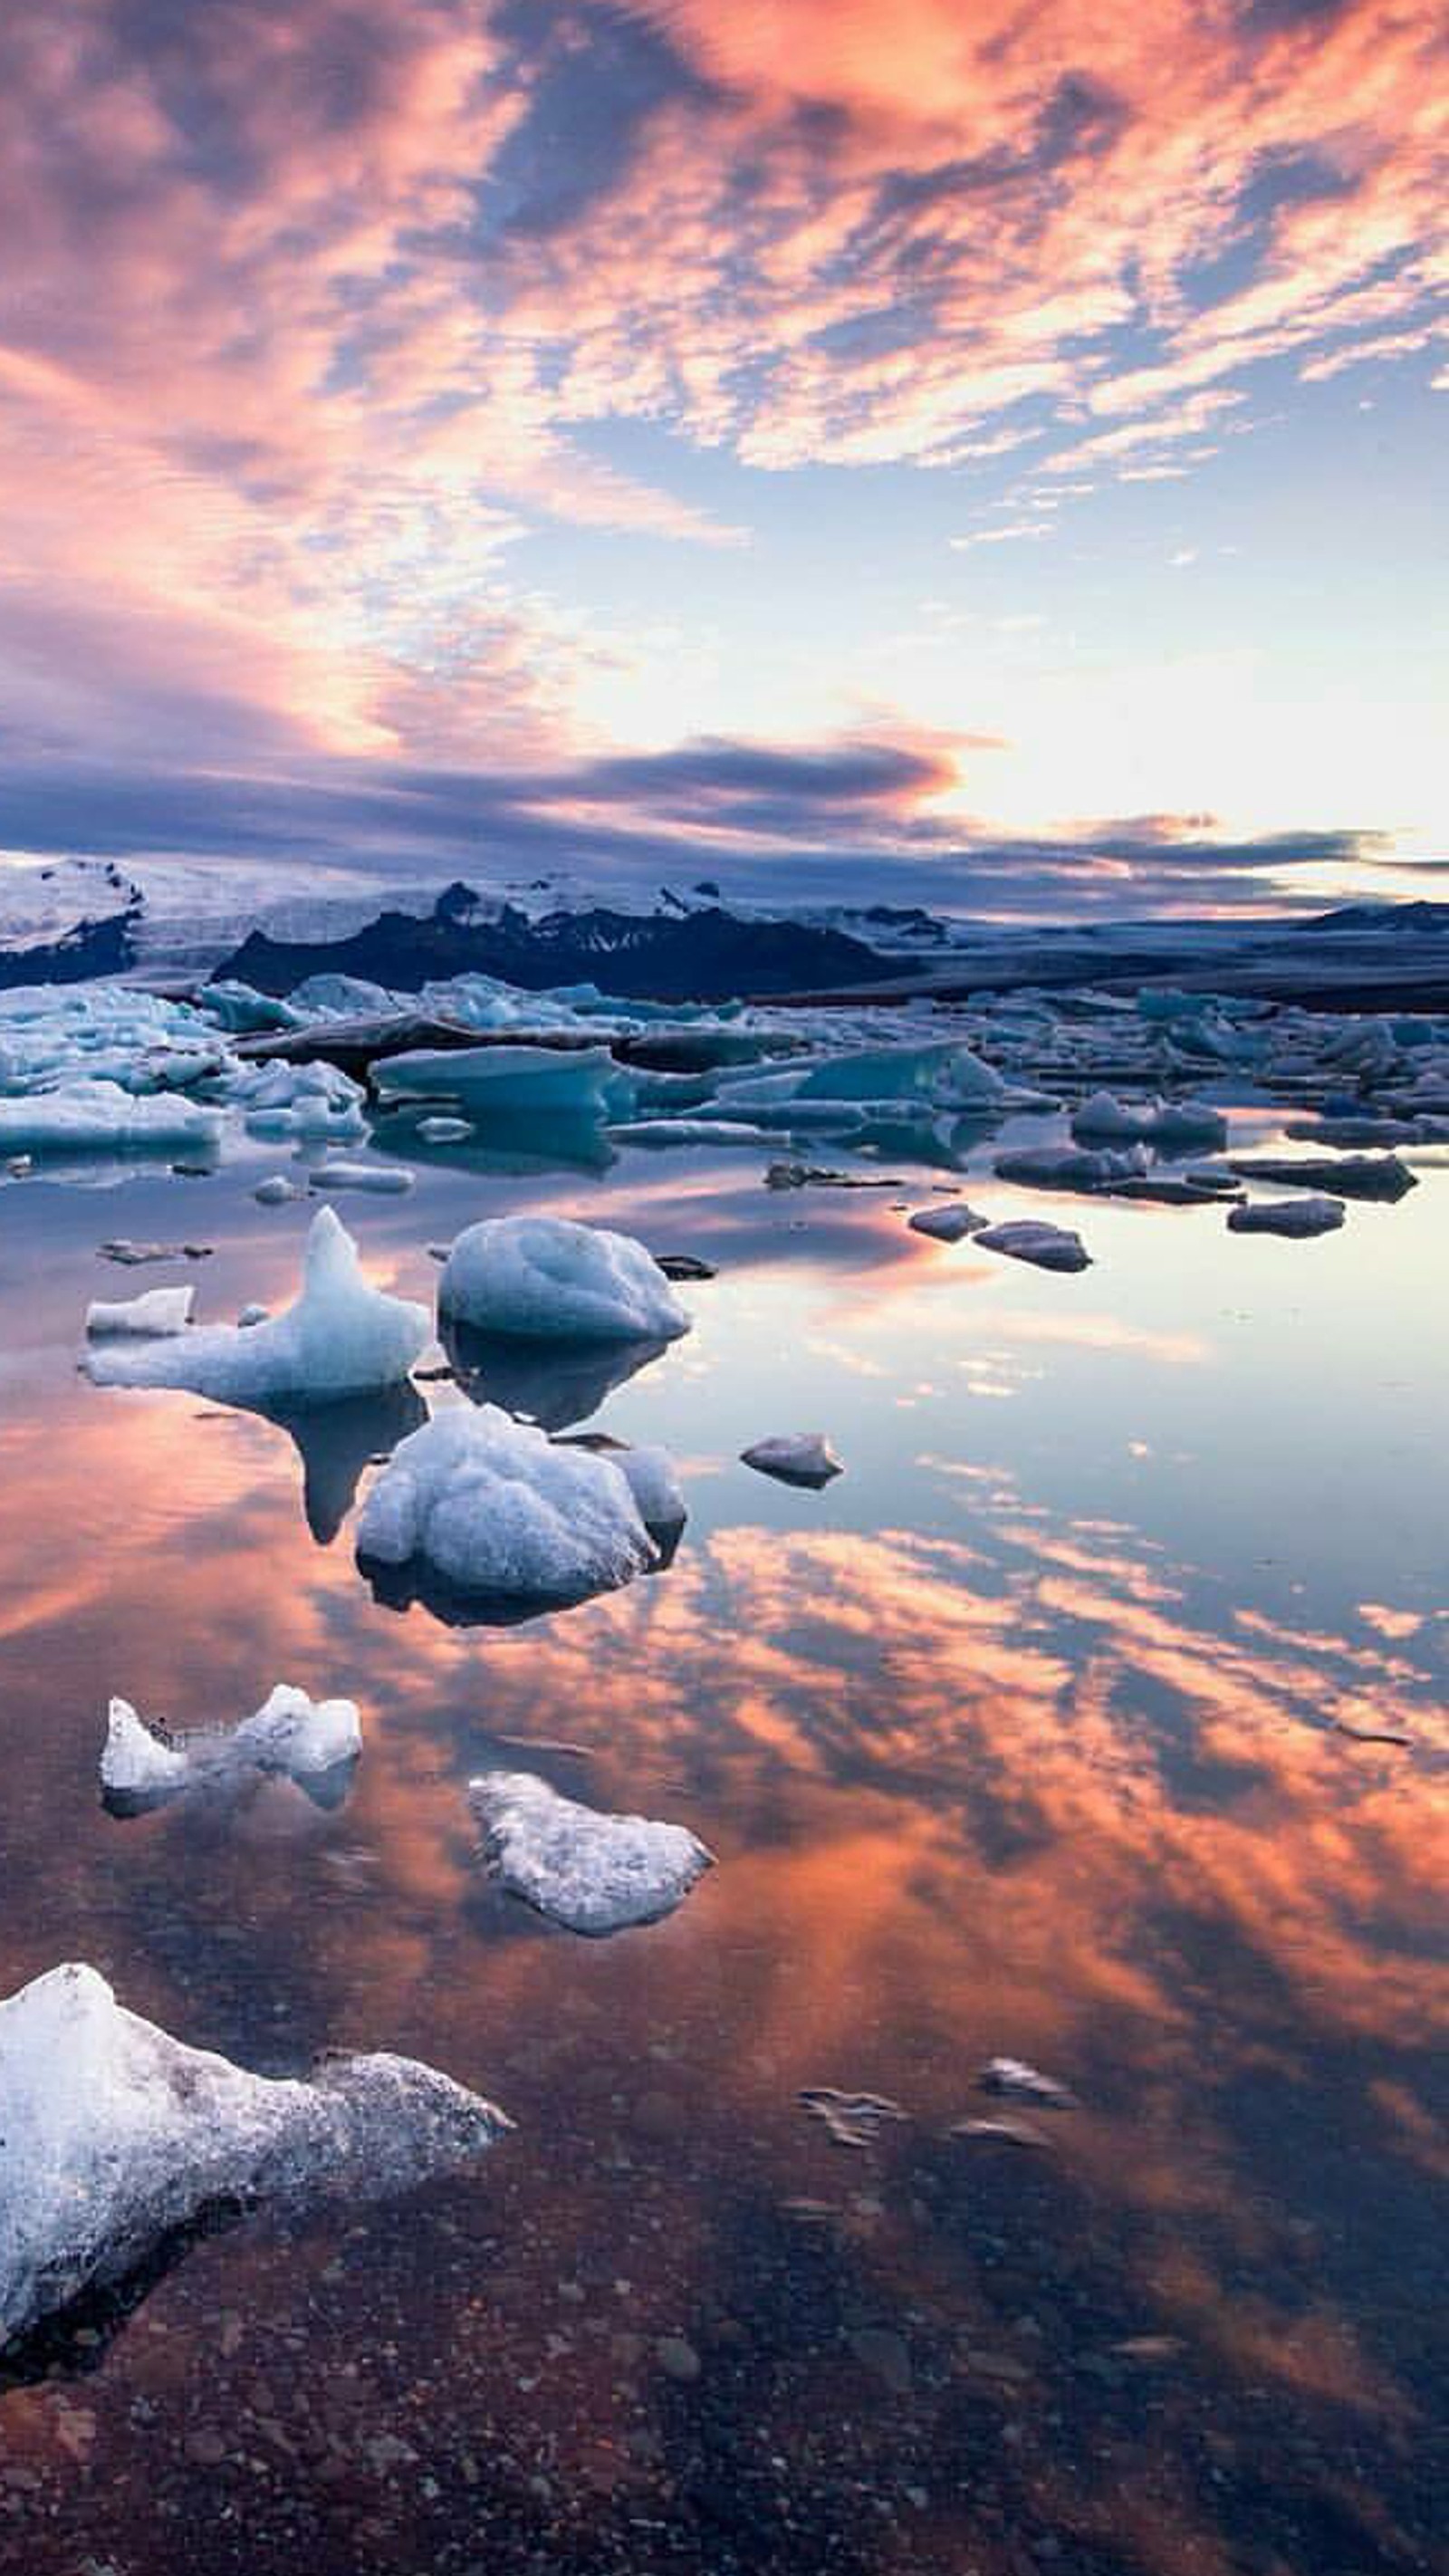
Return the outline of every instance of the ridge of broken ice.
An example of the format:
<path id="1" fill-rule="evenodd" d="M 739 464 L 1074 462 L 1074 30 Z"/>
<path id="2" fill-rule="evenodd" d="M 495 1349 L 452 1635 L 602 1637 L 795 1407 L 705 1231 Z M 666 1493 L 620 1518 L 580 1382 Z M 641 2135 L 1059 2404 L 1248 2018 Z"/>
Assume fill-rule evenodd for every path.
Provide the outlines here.
<path id="1" fill-rule="evenodd" d="M 45 1973 L 0 2004 L 0 2345 L 71 2301 L 88 2285 L 121 2279 L 176 2230 L 219 2206 L 381 2196 L 470 2161 L 511 2125 L 493 2105 L 426 2065 L 387 2053 L 326 2057 L 307 2078 L 262 2078 L 213 2053 L 185 2045 L 122 2006 L 94 1967 L 69 1962 Z"/>
<path id="2" fill-rule="evenodd" d="M 177 1735 L 144 1719 L 125 1698 L 112 1697 L 99 1773 L 104 1794 L 129 1809 L 162 1802 L 195 1785 L 216 1783 L 248 1769 L 289 1775 L 304 1786 L 315 1787 L 355 1763 L 363 1744 L 357 1705 L 347 1698 L 314 1702 L 304 1691 L 279 1683 L 258 1710 L 228 1727 L 209 1727 Z"/>
<path id="3" fill-rule="evenodd" d="M 430 1339 L 430 1320 L 424 1307 L 372 1288 L 362 1275 L 356 1245 L 331 1207 L 318 1209 L 305 1242 L 302 1292 L 289 1309 L 265 1322 L 245 1327 L 217 1325 L 199 1327 L 150 1348 L 90 1353 L 84 1365 L 98 1386 L 183 1387 L 225 1402 L 261 1404 L 282 1402 L 325 1403 L 403 1381 Z"/>
<path id="4" fill-rule="evenodd" d="M 690 1330 L 690 1317 L 644 1246 L 625 1234 L 553 1217 L 517 1215 L 483 1220 L 462 1232 L 451 1248 L 439 1282 L 439 1313 L 482 1332 L 525 1340 L 670 1340 Z"/>
<path id="5" fill-rule="evenodd" d="M 543 1431 L 486 1404 L 451 1407 L 401 1442 L 372 1485 L 359 1519 L 356 1544 L 359 1564 L 375 1578 L 412 1569 L 413 1588 L 426 1596 L 429 1575 L 461 1596 L 517 1604 L 567 1604 L 622 1585 L 657 1564 L 659 1552 L 628 1479 L 613 1454 L 551 1442 Z"/>
<path id="6" fill-rule="evenodd" d="M 490 1871 L 508 1891 L 572 1931 L 594 1938 L 656 1921 L 674 1910 L 714 1862 L 714 1856 L 687 1828 L 634 1815 L 603 1812 L 562 1795 L 536 1774 L 493 1770 L 468 1783 L 469 1808 L 484 1830 L 484 1851 Z"/>

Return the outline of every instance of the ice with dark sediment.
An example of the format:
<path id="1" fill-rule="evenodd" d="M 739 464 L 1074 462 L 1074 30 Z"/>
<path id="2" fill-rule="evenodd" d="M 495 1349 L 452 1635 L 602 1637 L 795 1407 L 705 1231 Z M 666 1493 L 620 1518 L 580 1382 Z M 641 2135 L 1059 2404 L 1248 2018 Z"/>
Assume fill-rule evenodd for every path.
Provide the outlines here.
<path id="1" fill-rule="evenodd" d="M 325 1403 L 402 1382 L 428 1343 L 432 1328 L 426 1308 L 372 1288 L 363 1276 L 355 1244 L 331 1208 L 324 1205 L 314 1217 L 306 1242 L 302 1293 L 290 1308 L 264 1323 L 246 1327 L 210 1325 L 136 1349 L 100 1349 L 89 1354 L 84 1366 L 96 1384 L 115 1387 L 179 1387 L 238 1404 Z"/>
<path id="2" fill-rule="evenodd" d="M 634 1815 L 603 1812 L 562 1795 L 536 1774 L 499 1770 L 480 1775 L 468 1784 L 469 1807 L 483 1830 L 485 1855 L 490 1871 L 507 1890 L 567 1929 L 595 1938 L 657 1921 L 675 1910 L 713 1863 L 713 1855 L 687 1827 Z"/>
<path id="3" fill-rule="evenodd" d="M 1093 1149 L 1075 1145 L 1045 1146 L 1009 1150 L 996 1156 L 992 1165 L 996 1177 L 1020 1186 L 1092 1193 L 1111 1190 L 1119 1184 L 1145 1177 L 1149 1167 L 1147 1150 L 1141 1145 Z"/>
<path id="4" fill-rule="evenodd" d="M 992 1225 L 978 1233 L 974 1239 L 978 1246 L 1050 1271 L 1075 1272 L 1090 1266 L 1090 1257 L 1076 1232 L 1045 1222 L 1030 1220 L 1010 1220 Z"/>
<path id="5" fill-rule="evenodd" d="M 1227 1228 L 1236 1233 L 1265 1233 L 1292 1239 L 1313 1237 L 1339 1230 L 1345 1222 L 1344 1201 L 1325 1195 L 1307 1193 L 1285 1200 L 1249 1201 L 1228 1209 Z"/>
<path id="6" fill-rule="evenodd" d="M 1391 1152 L 1380 1155 L 1312 1155 L 1295 1158 L 1255 1155 L 1231 1156 L 1228 1166 L 1239 1178 L 1313 1190 L 1329 1190 L 1341 1197 L 1394 1202 L 1416 1187 L 1415 1175 Z"/>
<path id="7" fill-rule="evenodd" d="M 144 1718 L 125 1698 L 112 1698 L 100 1766 L 101 1784 L 107 1803 L 128 1814 L 166 1802 L 194 1787 L 217 1785 L 250 1771 L 288 1775 L 326 1804 L 338 1803 L 363 1746 L 357 1706 L 347 1698 L 313 1701 L 305 1692 L 284 1684 L 276 1686 L 257 1712 L 227 1727 L 205 1727 L 178 1734 Z"/>
<path id="8" fill-rule="evenodd" d="M 983 1230 L 990 1221 L 962 1200 L 916 1210 L 908 1216 L 908 1224 L 915 1232 L 945 1243 L 953 1244 Z"/>
<path id="9" fill-rule="evenodd" d="M 74 1962 L 54 1967 L 0 2004 L 0 2345 L 8 2345 L 43 2317 L 65 2308 L 90 2286 L 124 2279 L 187 2224 L 216 2209 L 270 2203 L 303 2209 L 334 2195 L 355 2205 L 469 2163 L 512 2125 L 492 2104 L 424 2064 L 390 2054 L 328 2056 L 305 2079 L 260 2077 L 209 2051 L 188 2046 L 122 2006 L 95 1968 Z"/>
<path id="10" fill-rule="evenodd" d="M 770 1436 L 741 1452 L 742 1463 L 783 1483 L 819 1489 L 845 1471 L 826 1434 L 816 1432 Z"/>

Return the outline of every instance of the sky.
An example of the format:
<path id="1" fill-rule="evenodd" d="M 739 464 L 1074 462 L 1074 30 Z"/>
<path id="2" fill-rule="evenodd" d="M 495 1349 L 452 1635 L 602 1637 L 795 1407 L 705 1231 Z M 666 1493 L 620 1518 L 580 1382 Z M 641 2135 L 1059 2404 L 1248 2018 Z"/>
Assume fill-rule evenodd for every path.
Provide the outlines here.
<path id="1" fill-rule="evenodd" d="M 710 880 L 751 899 L 868 896 L 1019 919 L 1308 905 L 1358 894 L 1449 896 L 1446 125 L 1449 37 L 1431 0 L 633 0 L 44 0 L 0 21 L 0 852 L 359 866 L 382 875 Z"/>

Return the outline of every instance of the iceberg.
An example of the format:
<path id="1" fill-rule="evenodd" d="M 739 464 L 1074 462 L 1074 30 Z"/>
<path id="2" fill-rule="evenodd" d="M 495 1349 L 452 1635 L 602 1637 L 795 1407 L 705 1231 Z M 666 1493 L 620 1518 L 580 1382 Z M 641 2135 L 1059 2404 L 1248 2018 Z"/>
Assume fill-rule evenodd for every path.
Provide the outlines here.
<path id="1" fill-rule="evenodd" d="M 427 1600 L 472 1600 L 485 1617 L 491 1604 L 505 1617 L 540 1606 L 569 1604 L 622 1585 L 656 1565 L 659 1555 L 627 1478 L 611 1455 L 555 1444 L 540 1430 L 487 1403 L 476 1410 L 462 1405 L 439 1415 L 401 1442 L 368 1494 L 357 1526 L 357 1560 L 384 1600 Z"/>
<path id="2" fill-rule="evenodd" d="M 346 1698 L 314 1702 L 301 1690 L 278 1684 L 258 1711 L 228 1728 L 205 1728 L 179 1736 L 146 1720 L 122 1697 L 111 1698 L 99 1776 L 107 1805 L 129 1814 L 168 1800 L 193 1786 L 215 1784 L 249 1769 L 289 1775 L 327 1806 L 339 1802 L 361 1749 L 360 1719 L 355 1704 Z"/>
<path id="3" fill-rule="evenodd" d="M 819 1489 L 845 1470 L 826 1435 L 818 1432 L 768 1437 L 741 1452 L 742 1463 L 785 1483 Z"/>
<path id="4" fill-rule="evenodd" d="M 329 2056 L 306 2079 L 258 2077 L 216 2054 L 187 2046 L 120 2005 L 105 1979 L 86 1963 L 66 1963 L 46 1972 L 0 2004 L 0 2345 L 9 2344 L 42 2317 L 64 2308 L 90 2285 L 121 2280 L 181 2228 L 219 2209 L 275 2201 L 304 2206 L 323 2196 L 378 2197 L 466 2164 L 512 2125 L 493 2105 L 429 2067 L 391 2054 Z"/>
<path id="5" fill-rule="evenodd" d="M 379 1195 L 402 1195 L 414 1188 L 415 1174 L 405 1166 L 393 1163 L 363 1163 L 343 1160 L 323 1163 L 310 1173 L 310 1187 L 315 1192 L 348 1188 Z"/>
<path id="6" fill-rule="evenodd" d="M 1035 1220 L 1013 1220 L 989 1226 L 974 1237 L 978 1246 L 1054 1271 L 1076 1272 L 1090 1265 L 1090 1258 L 1077 1234 L 1073 1231 Z"/>
<path id="7" fill-rule="evenodd" d="M 138 1097 L 113 1080 L 82 1077 L 45 1092 L 0 1099 L 0 1154 L 170 1151 L 211 1152 L 218 1145 L 224 1124 L 222 1113 L 167 1092 Z"/>
<path id="8" fill-rule="evenodd" d="M 1324 1195 L 1310 1193 L 1287 1200 L 1250 1202 L 1230 1207 L 1227 1217 L 1228 1230 L 1238 1233 L 1269 1233 L 1290 1238 L 1309 1238 L 1340 1229 L 1344 1223 L 1345 1209 L 1343 1201 Z"/>
<path id="9" fill-rule="evenodd" d="M 1228 1121 L 1223 1113 L 1208 1104 L 1190 1101 L 1163 1102 L 1154 1098 L 1135 1104 L 1124 1103 L 1105 1090 L 1097 1090 L 1084 1099 L 1072 1113 L 1070 1123 L 1072 1135 L 1079 1140 L 1101 1142 L 1148 1142 L 1164 1148 L 1218 1148 L 1226 1142 Z"/>
<path id="10" fill-rule="evenodd" d="M 93 1300 L 87 1308 L 85 1327 L 88 1336 L 168 1336 L 184 1332 L 190 1323 L 195 1294 L 193 1284 L 154 1288 L 128 1300 Z"/>
<path id="11" fill-rule="evenodd" d="M 690 1319 L 645 1247 L 629 1236 L 557 1218 L 511 1216 L 484 1220 L 459 1235 L 445 1262 L 439 1288 L 439 1313 L 491 1334 L 526 1340 L 627 1341 L 637 1339 L 670 1340 L 690 1330 Z"/>
<path id="12" fill-rule="evenodd" d="M 326 1403 L 403 1381 L 428 1343 L 431 1327 L 426 1308 L 369 1287 L 361 1272 L 355 1244 L 330 1206 L 315 1215 L 306 1242 L 302 1293 L 293 1306 L 271 1320 L 250 1326 L 195 1327 L 182 1338 L 134 1351 L 92 1353 L 84 1365 L 95 1383 L 106 1386 L 181 1387 L 226 1402 L 263 1406 L 291 1402 Z"/>
<path id="13" fill-rule="evenodd" d="M 992 1167 L 998 1178 L 1021 1186 L 1070 1191 L 1098 1192 L 1145 1175 L 1149 1162 L 1145 1149 L 1136 1144 L 1119 1150 L 1042 1146 L 1009 1151 L 997 1156 Z"/>
<path id="14" fill-rule="evenodd" d="M 595 1938 L 658 1920 L 675 1910 L 715 1858 L 687 1828 L 634 1815 L 605 1813 L 565 1797 L 533 1773 L 494 1771 L 473 1780 L 468 1787 L 469 1808 L 484 1830 L 483 1849 L 491 1872 L 508 1891 L 569 1930 Z"/>
<path id="15" fill-rule="evenodd" d="M 373 1071 L 378 1098 L 392 1106 L 420 1097 L 457 1099 L 473 1119 L 484 1120 L 517 1112 L 567 1112 L 600 1119 L 612 1108 L 627 1109 L 632 1087 L 605 1046 L 563 1048 L 506 1043 L 487 1047 L 415 1050 L 379 1061 Z"/>

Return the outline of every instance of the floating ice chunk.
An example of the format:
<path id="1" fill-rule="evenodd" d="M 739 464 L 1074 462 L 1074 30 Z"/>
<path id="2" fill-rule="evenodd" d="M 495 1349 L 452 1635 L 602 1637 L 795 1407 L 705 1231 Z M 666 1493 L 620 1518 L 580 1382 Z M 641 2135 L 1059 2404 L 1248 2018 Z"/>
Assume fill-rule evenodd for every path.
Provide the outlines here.
<path id="1" fill-rule="evenodd" d="M 375 2197 L 468 2162 L 511 2125 L 492 2105 L 425 2065 L 389 2054 L 328 2057 L 308 2080 L 260 2078 L 211 2053 L 191 2048 L 120 2006 L 106 1981 L 88 1965 L 71 1963 L 52 1969 L 0 2004 L 0 2345 L 71 2301 L 89 2284 L 123 2278 L 175 2230 L 219 2204 L 278 2200 L 303 2205 L 324 2194 Z"/>
<path id="2" fill-rule="evenodd" d="M 594 1937 L 658 1920 L 674 1910 L 713 1863 L 712 1853 L 686 1828 L 633 1815 L 605 1813 L 564 1797 L 536 1774 L 494 1771 L 469 1782 L 468 1797 L 472 1812 L 484 1830 L 484 1850 L 491 1871 L 509 1891 L 570 1930 Z"/>
<path id="3" fill-rule="evenodd" d="M 740 1453 L 743 1463 L 778 1480 L 795 1485 L 820 1488 L 845 1470 L 824 1433 L 802 1433 L 769 1437 Z"/>
<path id="4" fill-rule="evenodd" d="M 52 1090 L 23 1097 L 0 1099 L 0 1153 L 53 1153 L 187 1149 L 200 1152 L 217 1146 L 223 1127 L 222 1113 L 165 1092 L 138 1098 L 113 1080 L 78 1078 Z"/>
<path id="5" fill-rule="evenodd" d="M 302 1294 L 292 1307 L 261 1325 L 195 1327 L 182 1339 L 135 1352 L 94 1354 L 85 1364 L 96 1384 L 187 1388 L 222 1401 L 246 1404 L 325 1403 L 404 1380 L 431 1337 L 425 1308 L 371 1288 L 362 1276 L 355 1244 L 330 1206 L 315 1215 L 306 1243 Z"/>
<path id="6" fill-rule="evenodd" d="M 336 1065 L 321 1059 L 300 1063 L 279 1058 L 249 1069 L 230 1086 L 230 1099 L 243 1110 L 249 1133 L 264 1138 L 294 1137 L 310 1141 L 353 1141 L 366 1135 L 362 1087 Z"/>
<path id="7" fill-rule="evenodd" d="M 177 1737 L 145 1721 L 124 1698 L 112 1698 L 100 1769 L 103 1792 L 128 1810 L 158 1802 L 198 1783 L 214 1782 L 248 1768 L 290 1775 L 304 1786 L 314 1786 L 355 1762 L 361 1750 L 360 1720 L 355 1704 L 346 1698 L 314 1702 L 301 1690 L 278 1684 L 258 1711 L 229 1728 L 207 1728 Z"/>
<path id="8" fill-rule="evenodd" d="M 91 1336 L 121 1335 L 168 1336 L 184 1332 L 190 1322 L 195 1293 L 193 1284 L 156 1288 L 124 1301 L 92 1300 L 86 1315 L 86 1333 Z"/>
<path id="9" fill-rule="evenodd" d="M 481 1221 L 458 1237 L 445 1263 L 439 1289 L 440 1312 L 488 1333 L 525 1339 L 626 1341 L 634 1338 L 671 1339 L 688 1331 L 691 1321 L 646 1249 L 629 1236 L 556 1218 L 512 1216 Z"/>
<path id="10" fill-rule="evenodd" d="M 643 1118 L 610 1125 L 609 1134 L 615 1142 L 651 1146 L 771 1147 L 776 1141 L 775 1131 L 734 1120 L 680 1116 Z"/>
<path id="11" fill-rule="evenodd" d="M 1098 1191 L 1145 1174 L 1149 1161 L 1144 1147 L 1135 1145 L 1119 1150 L 1042 1146 L 1009 1151 L 997 1156 L 992 1167 L 998 1178 L 1020 1185 L 1060 1190 Z"/>
<path id="12" fill-rule="evenodd" d="M 316 1167 L 310 1176 L 310 1186 L 315 1191 L 350 1189 L 381 1195 L 399 1195 L 411 1191 L 416 1177 L 408 1167 L 396 1164 L 331 1161 Z"/>
<path id="13" fill-rule="evenodd" d="M 1030 1220 L 1014 1220 L 989 1226 L 975 1236 L 976 1245 L 1050 1270 L 1068 1272 L 1083 1270 L 1091 1261 L 1077 1233 L 1048 1223 Z"/>
<path id="14" fill-rule="evenodd" d="M 249 1329 L 266 1322 L 269 1318 L 270 1311 L 267 1306 L 259 1302 L 248 1302 L 240 1310 L 236 1319 L 239 1329 Z"/>
<path id="15" fill-rule="evenodd" d="M 1243 1179 L 1256 1179 L 1279 1186 L 1329 1189 L 1341 1196 L 1394 1202 L 1417 1185 L 1414 1175 L 1395 1153 L 1378 1155 L 1318 1156 L 1283 1158 L 1268 1156 L 1231 1157 L 1229 1168 Z"/>
<path id="16" fill-rule="evenodd" d="M 556 1048 L 519 1043 L 473 1048 L 415 1050 L 378 1061 L 373 1072 L 379 1098 L 395 1105 L 417 1096 L 458 1099 L 474 1118 L 487 1119 L 520 1111 L 568 1111 L 600 1119 L 612 1108 L 625 1109 L 630 1095 L 628 1080 L 605 1047 Z"/>
<path id="17" fill-rule="evenodd" d="M 910 1228 L 921 1234 L 946 1243 L 955 1243 L 984 1229 L 989 1220 L 965 1203 L 959 1201 L 929 1207 L 915 1211 L 907 1218 Z"/>
<path id="18" fill-rule="evenodd" d="M 1219 1146 L 1227 1140 L 1227 1120 L 1223 1113 L 1205 1103 L 1187 1101 L 1163 1103 L 1155 1098 L 1126 1104 L 1105 1090 L 1097 1090 L 1080 1103 L 1070 1118 L 1072 1136 L 1083 1140 L 1113 1142 L 1149 1142 L 1165 1147 L 1177 1146 L 1188 1149 Z"/>
<path id="19" fill-rule="evenodd" d="M 1009 2056 L 996 2056 L 985 2063 L 976 2079 L 983 2089 L 996 2094 L 1028 2099 L 1043 2107 L 1062 2109 L 1077 2107 L 1077 2097 L 1068 2087 L 1022 2060 Z"/>
<path id="20" fill-rule="evenodd" d="M 463 1141 L 475 1133 L 469 1120 L 460 1117 L 440 1114 L 423 1117 L 419 1122 L 417 1133 L 428 1144 L 444 1144 Z"/>
<path id="21" fill-rule="evenodd" d="M 253 1196 L 257 1203 L 267 1207 L 283 1205 L 297 1200 L 305 1196 L 305 1191 L 295 1182 L 284 1175 L 274 1175 L 266 1178 L 254 1188 Z"/>
<path id="22" fill-rule="evenodd" d="M 553 1444 L 542 1431 L 488 1404 L 445 1411 L 403 1440 L 369 1492 L 357 1528 L 357 1556 L 365 1571 L 412 1569 L 412 1589 L 426 1596 L 430 1575 L 460 1595 L 506 1603 L 571 1602 L 624 1584 L 657 1563 L 658 1553 L 625 1474 L 611 1455 Z"/>
<path id="23" fill-rule="evenodd" d="M 1309 1238 L 1340 1229 L 1344 1223 L 1345 1209 L 1343 1201 L 1320 1194 L 1307 1194 L 1288 1200 L 1251 1202 L 1231 1207 L 1226 1218 L 1229 1230 L 1239 1233 L 1269 1233 L 1291 1238 Z"/>

